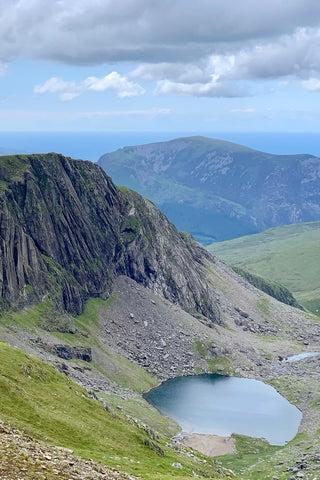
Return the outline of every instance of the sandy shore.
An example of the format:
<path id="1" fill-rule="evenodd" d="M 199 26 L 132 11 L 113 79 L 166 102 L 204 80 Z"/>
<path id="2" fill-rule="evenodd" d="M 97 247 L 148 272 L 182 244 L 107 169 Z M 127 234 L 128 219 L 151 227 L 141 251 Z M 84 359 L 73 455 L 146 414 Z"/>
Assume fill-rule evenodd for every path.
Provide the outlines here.
<path id="1" fill-rule="evenodd" d="M 214 457 L 222 455 L 235 453 L 235 440 L 231 437 L 224 437 L 213 435 L 207 434 L 189 433 L 191 434 L 184 433 L 181 442 L 186 445 L 208 456 Z"/>

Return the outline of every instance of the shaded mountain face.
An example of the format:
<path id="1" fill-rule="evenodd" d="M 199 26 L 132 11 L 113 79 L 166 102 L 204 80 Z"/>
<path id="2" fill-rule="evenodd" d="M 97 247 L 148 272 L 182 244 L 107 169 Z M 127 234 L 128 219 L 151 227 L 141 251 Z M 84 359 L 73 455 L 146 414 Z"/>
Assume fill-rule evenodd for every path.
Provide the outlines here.
<path id="1" fill-rule="evenodd" d="M 155 202 L 178 228 L 192 233 L 196 238 L 204 243 L 231 238 L 260 231 L 272 226 L 316 220 L 320 219 L 320 159 L 311 155 L 274 155 L 261 152 L 228 142 L 201 137 L 188 137 L 160 143 L 123 148 L 100 157 L 99 163 L 112 177 L 115 182 L 135 189 Z"/>
<path id="2" fill-rule="evenodd" d="M 80 313 L 87 297 L 107 296 L 111 292 L 114 276 L 126 275 L 167 298 L 189 312 L 203 315 L 215 322 L 219 322 L 219 313 L 212 290 L 208 287 L 205 272 L 207 262 L 213 262 L 213 257 L 188 238 L 179 233 L 153 204 L 131 191 L 118 189 L 100 167 L 89 162 L 76 161 L 56 154 L 0 157 L 0 299 L 2 308 L 13 307 L 17 308 L 39 300 L 48 295 L 62 308 L 73 313 Z"/>

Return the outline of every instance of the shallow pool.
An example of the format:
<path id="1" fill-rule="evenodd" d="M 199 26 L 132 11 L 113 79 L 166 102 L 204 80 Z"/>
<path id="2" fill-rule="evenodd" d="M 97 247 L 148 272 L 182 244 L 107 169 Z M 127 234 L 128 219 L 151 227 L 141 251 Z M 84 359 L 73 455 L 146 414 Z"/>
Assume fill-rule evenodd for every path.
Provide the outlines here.
<path id="1" fill-rule="evenodd" d="M 207 374 L 175 378 L 165 382 L 145 395 L 146 400 L 165 414 L 177 421 L 185 432 L 209 433 L 224 436 L 236 433 L 253 437 L 264 438 L 274 445 L 282 445 L 293 438 L 297 433 L 302 417 L 301 412 L 277 392 L 273 387 L 258 380 Z"/>

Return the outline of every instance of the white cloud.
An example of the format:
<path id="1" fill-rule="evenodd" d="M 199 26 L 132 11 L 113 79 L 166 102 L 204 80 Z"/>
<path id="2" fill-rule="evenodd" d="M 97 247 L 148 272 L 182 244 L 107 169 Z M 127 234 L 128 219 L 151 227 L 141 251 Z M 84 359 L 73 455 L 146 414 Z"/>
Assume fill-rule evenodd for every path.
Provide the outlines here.
<path id="1" fill-rule="evenodd" d="M 104 77 L 100 78 L 96 77 L 89 77 L 85 80 L 84 84 L 87 89 L 99 92 L 107 91 L 108 90 L 115 91 L 120 98 L 130 97 L 135 96 L 143 95 L 145 93 L 145 89 L 138 84 L 128 80 L 126 77 L 121 75 L 117 72 L 114 71 Z"/>
<path id="2" fill-rule="evenodd" d="M 198 97 L 232 97 L 243 96 L 244 93 L 237 90 L 234 86 L 227 83 L 223 83 L 213 80 L 207 83 L 188 83 L 176 82 L 168 80 L 158 81 L 156 92 L 159 94 L 171 94 L 190 95 Z"/>
<path id="3" fill-rule="evenodd" d="M 69 101 L 75 98 L 81 94 L 82 90 L 81 86 L 76 84 L 75 82 L 65 81 L 61 78 L 57 77 L 52 77 L 43 83 L 44 84 L 34 86 L 34 93 L 40 94 L 49 93 L 55 93 L 59 94 L 59 98 L 63 101 Z"/>
<path id="4" fill-rule="evenodd" d="M 196 82 L 207 83 L 211 77 L 215 80 L 267 79 L 280 78 L 291 76 L 301 77 L 307 76 L 310 71 L 320 71 L 320 28 L 315 29 L 298 29 L 291 35 L 284 36 L 273 42 L 266 42 L 248 46 L 232 52 L 209 55 L 199 59 L 196 63 L 173 64 L 142 64 L 133 70 L 132 75 L 136 78 L 159 80 L 165 79 L 185 83 L 192 83 Z"/>
<path id="5" fill-rule="evenodd" d="M 310 78 L 310 79 L 303 81 L 302 84 L 305 89 L 314 92 L 320 92 L 320 79 L 314 78 Z"/>
<path id="6" fill-rule="evenodd" d="M 221 1 L 201 0 L 170 0 L 122 0 L 117 2 L 110 0 L 0 0 L 0 60 L 7 62 L 20 57 L 62 61 L 71 64 L 100 64 L 113 61 L 164 62 L 194 61 L 211 53 L 221 51 L 231 44 L 236 48 L 243 47 L 243 43 L 263 41 L 292 33 L 297 27 L 313 27 L 320 24 L 320 2 L 316 0 L 258 0 L 259 8 L 257 8 L 257 0 L 225 0 Z"/>
<path id="7" fill-rule="evenodd" d="M 83 82 L 66 81 L 59 77 L 52 77 L 43 83 L 34 87 L 34 93 L 38 94 L 51 93 L 56 93 L 62 101 L 69 101 L 77 97 L 86 91 L 94 91 L 98 92 L 113 91 L 121 98 L 143 95 L 145 91 L 139 84 L 129 81 L 127 77 L 121 75 L 117 72 L 111 72 L 111 73 L 101 78 L 95 77 L 87 77 Z"/>
<path id="8" fill-rule="evenodd" d="M 221 1 L 203 0 L 192 0 L 122 0 L 117 2 L 110 0 L 0 0 L 0 74 L 2 65 L 18 58 L 57 61 L 73 65 L 94 65 L 115 62 L 132 62 L 136 67 L 128 78 L 114 71 L 102 78 L 90 77 L 79 83 L 60 81 L 67 84 L 52 92 L 58 94 L 61 100 L 68 101 L 88 90 L 97 91 L 113 91 L 121 98 L 144 94 L 144 90 L 137 79 L 157 82 L 157 92 L 202 96 L 226 96 L 243 95 L 244 89 L 240 82 L 291 77 L 304 81 L 320 77 L 320 0 L 225 0 Z"/>
<path id="9" fill-rule="evenodd" d="M 285 88 L 289 83 L 288 79 L 293 78 L 301 80 L 311 78 L 312 80 L 303 84 L 305 89 L 313 90 L 314 79 L 320 75 L 320 28 L 307 29 L 298 28 L 293 34 L 283 36 L 276 41 L 259 43 L 230 52 L 208 55 L 192 63 L 163 63 L 155 64 L 149 63 L 141 64 L 132 71 L 131 77 L 157 81 L 157 93 L 178 93 L 199 96 L 231 96 L 244 95 L 247 87 L 246 83 L 258 80 L 267 80 L 282 79 L 275 88 Z"/>

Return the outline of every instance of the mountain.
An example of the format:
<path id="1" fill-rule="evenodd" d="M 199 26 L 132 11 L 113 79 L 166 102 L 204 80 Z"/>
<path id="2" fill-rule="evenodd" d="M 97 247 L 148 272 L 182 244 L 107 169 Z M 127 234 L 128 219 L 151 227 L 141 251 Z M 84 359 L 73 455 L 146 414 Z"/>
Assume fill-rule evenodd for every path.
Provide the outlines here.
<path id="1" fill-rule="evenodd" d="M 138 191 L 155 202 L 174 224 L 181 230 L 189 232 L 204 244 L 259 232 L 273 226 L 316 220 L 320 220 L 320 159 L 311 155 L 272 155 L 229 142 L 202 137 L 187 137 L 165 142 L 122 148 L 114 152 L 105 154 L 100 158 L 99 163 L 112 177 L 117 184 L 126 185 Z"/>
<path id="2" fill-rule="evenodd" d="M 259 234 L 247 236 L 225 242 L 212 244 L 209 249 L 230 264 L 240 267 L 252 273 L 282 284 L 289 289 L 303 306 L 316 314 L 320 314 L 320 222 L 311 222 L 274 228 Z"/>
<path id="3" fill-rule="evenodd" d="M 59 155 L 42 155 L 0 157 L 1 192 L 0 201 L 0 230 L 1 236 L 0 251 L 1 257 L 0 296 L 3 306 L 22 306 L 33 300 L 39 300 L 49 292 L 55 297 L 55 301 L 71 313 L 81 313 L 85 299 L 110 294 L 113 275 L 125 274 L 160 293 L 190 311 L 205 315 L 215 321 L 219 321 L 214 301 L 208 293 L 208 286 L 201 276 L 208 254 L 178 232 L 153 205 L 132 192 L 118 190 L 100 168 L 88 162 L 78 162 Z"/>
<path id="4" fill-rule="evenodd" d="M 198 244 L 188 235 L 180 233 L 150 201 L 125 188 L 118 188 L 100 167 L 90 162 L 76 161 L 58 154 L 0 157 L 0 340 L 0 457 L 0 476 L 39 480 L 45 476 L 50 480 L 61 478 L 79 479 L 138 478 L 145 480 L 184 480 L 196 476 L 200 479 L 253 478 L 260 480 L 285 477 L 298 464 L 307 463 L 306 471 L 314 476 L 318 467 L 319 370 L 314 358 L 293 365 L 278 359 L 307 350 L 317 351 L 320 331 L 314 316 L 285 304 L 259 290 Z M 215 460 L 185 446 L 176 422 L 162 415 L 145 400 L 143 393 L 167 379 L 201 372 L 248 377 L 262 380 L 273 385 L 303 411 L 304 419 L 299 437 L 281 449 L 260 440 L 234 436 L 235 452 Z"/>

